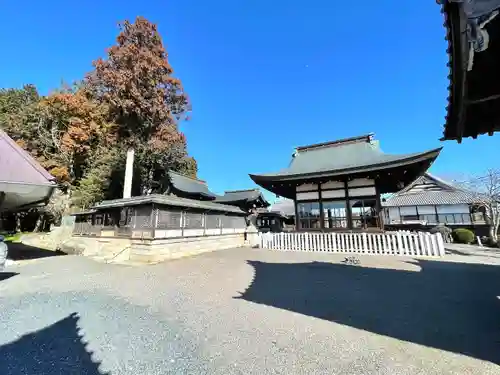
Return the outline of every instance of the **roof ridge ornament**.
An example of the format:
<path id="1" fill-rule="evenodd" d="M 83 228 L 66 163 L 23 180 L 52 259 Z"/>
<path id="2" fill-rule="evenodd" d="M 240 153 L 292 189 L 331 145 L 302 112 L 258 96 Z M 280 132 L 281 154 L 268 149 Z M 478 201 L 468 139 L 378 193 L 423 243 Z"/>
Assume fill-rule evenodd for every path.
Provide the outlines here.
<path id="1" fill-rule="evenodd" d="M 225 193 L 231 193 L 242 192 L 257 191 L 261 191 L 257 188 L 250 188 L 252 189 L 248 189 L 232 190 L 227 190 L 223 192 Z"/>
<path id="2" fill-rule="evenodd" d="M 296 147 L 295 152 L 296 153 L 315 150 L 319 149 L 339 146 L 356 143 L 360 143 L 364 142 L 371 143 L 373 140 L 375 134 L 373 132 L 359 136 L 352 137 L 339 139 L 337 140 L 308 145 Z"/>

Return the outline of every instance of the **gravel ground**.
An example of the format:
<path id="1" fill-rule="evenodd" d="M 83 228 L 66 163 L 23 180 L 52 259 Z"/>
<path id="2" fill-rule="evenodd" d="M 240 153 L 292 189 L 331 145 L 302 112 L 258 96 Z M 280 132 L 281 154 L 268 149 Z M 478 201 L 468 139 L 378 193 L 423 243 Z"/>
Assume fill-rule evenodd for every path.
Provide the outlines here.
<path id="1" fill-rule="evenodd" d="M 151 266 L 131 267 L 98 263 L 86 258 L 70 256 L 51 257 L 19 263 L 7 268 L 12 274 L 0 274 L 0 374 L 134 374 L 390 374 L 500 374 L 500 299 L 500 257 L 450 254 L 442 261 L 418 261 L 406 258 L 364 256 L 358 266 L 343 265 L 344 256 L 327 254 L 285 253 L 254 249 L 234 249 L 212 253 Z"/>

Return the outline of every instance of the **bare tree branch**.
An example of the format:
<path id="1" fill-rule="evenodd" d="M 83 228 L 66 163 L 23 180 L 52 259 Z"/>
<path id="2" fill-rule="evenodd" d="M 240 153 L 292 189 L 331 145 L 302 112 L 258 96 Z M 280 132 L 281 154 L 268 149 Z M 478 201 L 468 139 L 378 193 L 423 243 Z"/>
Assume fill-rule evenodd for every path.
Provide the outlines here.
<path id="1" fill-rule="evenodd" d="M 493 169 L 489 169 L 485 174 L 477 177 L 473 177 L 459 183 L 458 184 L 463 188 L 474 194 L 475 198 L 477 201 L 476 205 L 483 208 L 485 217 L 490 229 L 490 237 L 496 242 L 498 239 L 498 230 L 500 223 L 500 170 Z"/>

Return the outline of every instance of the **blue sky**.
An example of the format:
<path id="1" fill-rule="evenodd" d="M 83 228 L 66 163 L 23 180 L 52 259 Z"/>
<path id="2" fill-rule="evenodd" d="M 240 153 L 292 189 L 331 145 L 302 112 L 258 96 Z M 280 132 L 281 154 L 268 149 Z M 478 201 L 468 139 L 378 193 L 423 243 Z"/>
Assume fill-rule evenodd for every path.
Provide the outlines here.
<path id="1" fill-rule="evenodd" d="M 33 83 L 45 94 L 63 82 L 80 79 L 91 67 L 91 61 L 104 54 L 104 49 L 113 44 L 118 31 L 116 22 L 141 15 L 158 24 L 176 74 L 182 81 L 191 98 L 193 107 L 192 121 L 181 126 L 188 139 L 189 151 L 198 161 L 200 178 L 207 180 L 211 189 L 216 192 L 254 187 L 247 173 L 271 172 L 287 166 L 294 147 L 374 132 L 384 151 L 391 153 L 407 153 L 445 146 L 430 171 L 443 177 L 478 173 L 498 166 L 499 135 L 464 141 L 461 145 L 453 142 L 439 142 L 444 121 L 447 92 L 446 46 L 442 15 L 435 1 L 404 2 L 391 0 L 347 2 L 320 0 L 303 1 L 293 0 L 217 0 L 208 2 L 199 0 L 136 1 L 120 0 L 73 2 L 54 0 L 46 2 L 3 1 L 1 6 L 0 39 L 2 51 L 0 62 L 0 87 L 19 87 L 26 83 Z"/>

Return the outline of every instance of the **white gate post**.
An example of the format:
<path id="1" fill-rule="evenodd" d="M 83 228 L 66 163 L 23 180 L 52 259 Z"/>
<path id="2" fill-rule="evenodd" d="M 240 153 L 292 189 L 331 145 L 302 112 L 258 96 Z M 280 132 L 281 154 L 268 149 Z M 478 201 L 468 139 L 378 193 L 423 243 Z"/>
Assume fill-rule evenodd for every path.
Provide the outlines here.
<path id="1" fill-rule="evenodd" d="M 441 233 L 440 234 L 439 232 L 435 234 L 438 248 L 438 255 L 441 256 L 445 256 L 445 252 L 444 243 Z"/>
<path id="2" fill-rule="evenodd" d="M 401 255 L 403 251 L 403 246 L 402 242 L 401 233 L 399 232 L 396 233 L 397 243 L 398 251 L 398 255 Z"/>

